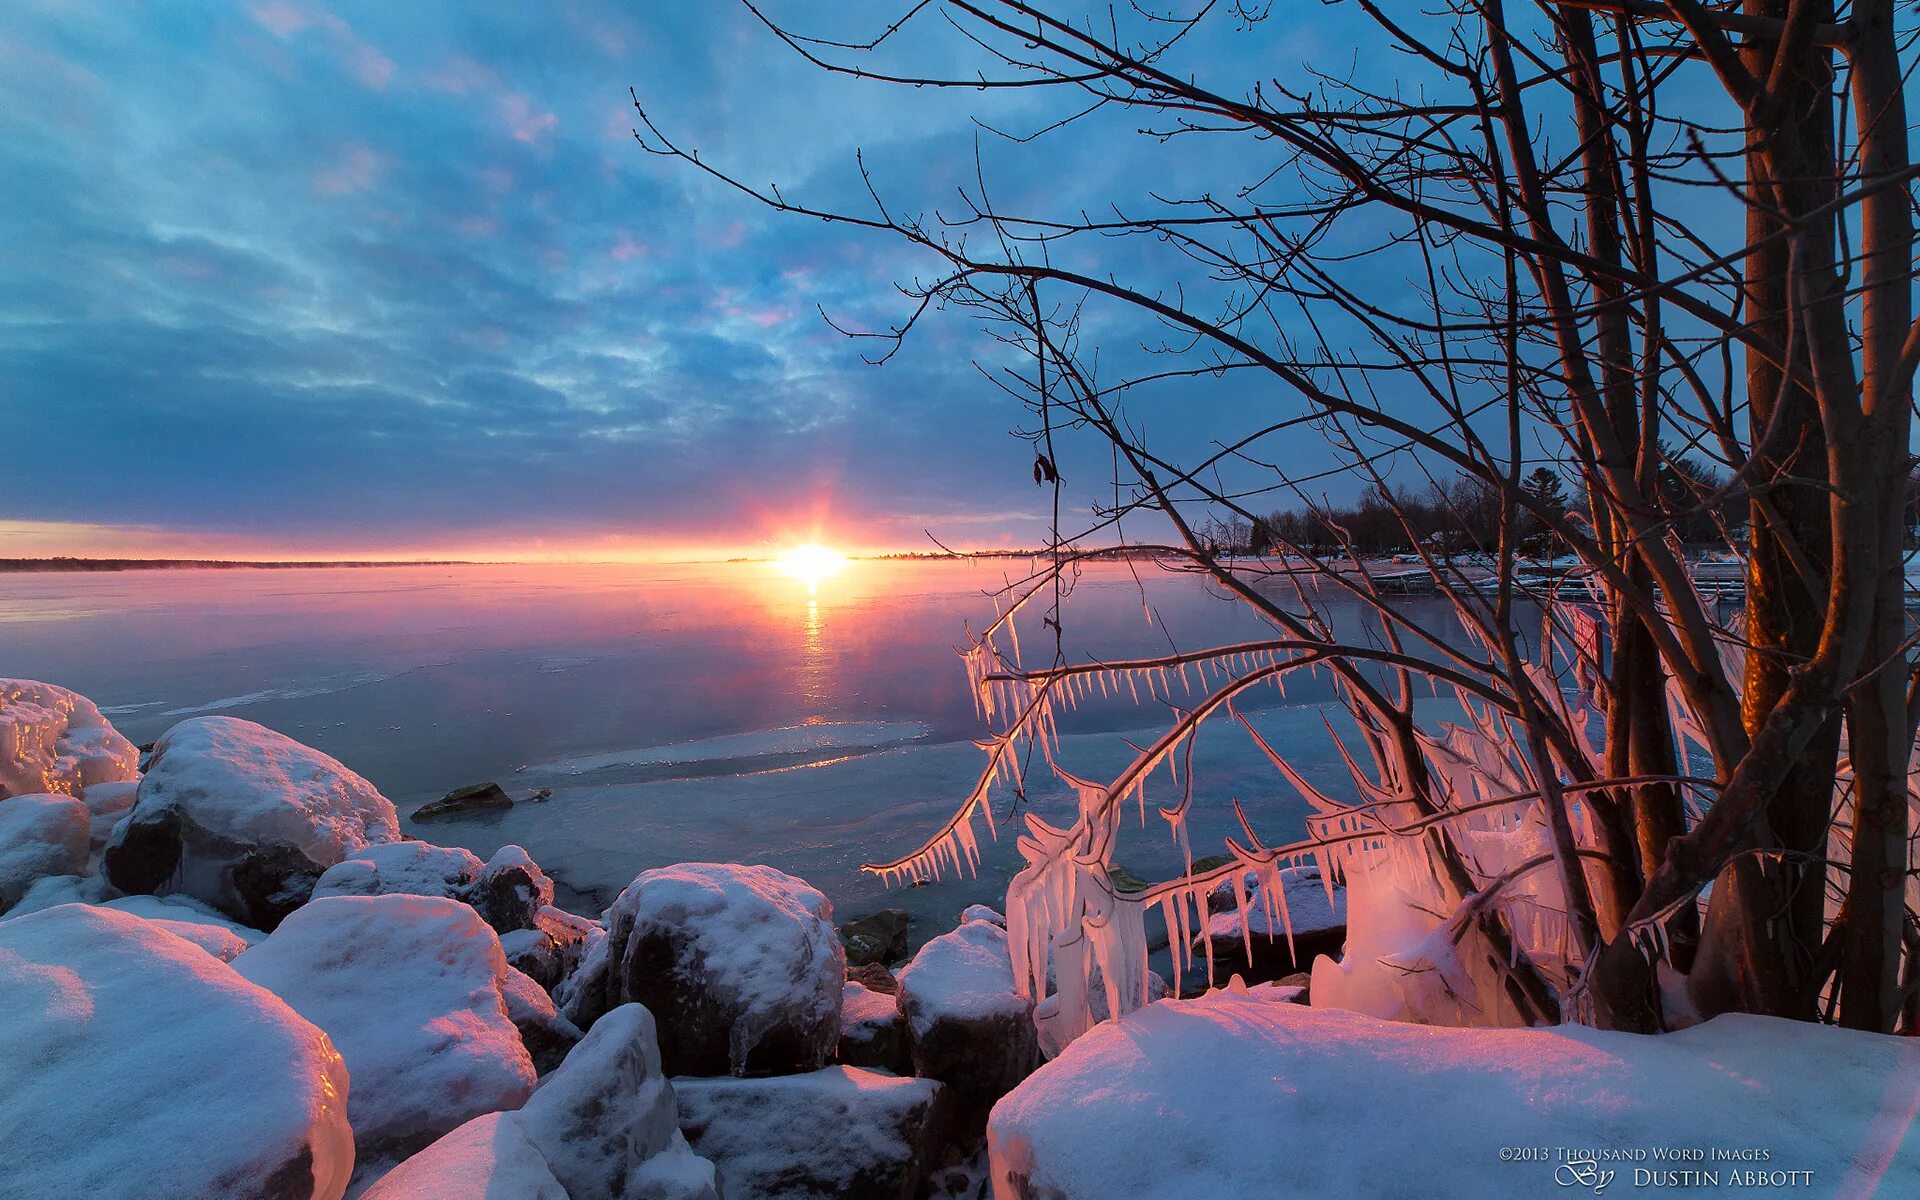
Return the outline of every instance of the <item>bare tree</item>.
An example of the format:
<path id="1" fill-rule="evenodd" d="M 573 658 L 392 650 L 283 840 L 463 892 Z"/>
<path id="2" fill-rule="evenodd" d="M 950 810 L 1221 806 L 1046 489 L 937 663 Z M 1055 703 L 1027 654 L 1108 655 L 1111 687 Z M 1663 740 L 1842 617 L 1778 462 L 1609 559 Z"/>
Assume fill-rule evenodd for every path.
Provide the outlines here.
<path id="1" fill-rule="evenodd" d="M 1031 365 L 989 372 L 1035 414 L 1036 477 L 1060 492 L 1056 438 L 1091 437 L 1111 448 L 1120 478 L 1085 525 L 1056 525 L 1051 557 L 976 641 L 968 663 L 992 734 L 982 781 L 924 847 L 873 869 L 898 878 L 965 866 L 991 791 L 1051 744 L 1054 711 L 1091 688 L 1142 687 L 1178 706 L 1166 735 L 1106 784 L 1069 778 L 1080 804 L 1066 826 L 1028 816 L 1012 912 L 1016 967 L 1037 994 L 1054 962 L 1066 1037 L 1084 1024 L 1084 982 L 1097 962 L 1117 1013 L 1138 1002 L 1142 913 L 1158 904 L 1177 947 L 1209 890 L 1312 857 L 1356 886 L 1386 870 L 1439 906 L 1423 968 L 1450 996 L 1507 1020 L 1582 1018 L 1636 1030 L 1735 1008 L 1889 1031 L 1916 1018 L 1910 774 L 1920 702 L 1905 616 L 1904 535 L 1915 362 L 1913 180 L 1901 53 L 1911 41 L 1890 0 L 1747 0 L 1738 7 L 1692 0 L 1452 0 L 1436 13 L 1350 0 L 1414 82 L 1381 88 L 1359 73 L 1209 80 L 1179 57 L 1196 30 L 1235 20 L 1249 38 L 1278 17 L 1205 3 L 1182 15 L 1137 9 L 1074 20 L 1021 0 L 919 0 L 863 43 L 816 39 L 764 17 L 768 32 L 823 69 L 892 86 L 1040 90 L 1061 96 L 1058 119 L 1004 137 L 1119 138 L 1118 157 L 1181 138 L 1216 142 L 1210 161 L 1240 166 L 1241 186 L 1116 198 L 1105 213 L 1005 211 L 982 176 L 963 181 L 959 211 L 906 215 L 869 179 L 869 209 L 836 211 L 740 182 L 641 115 L 640 142 L 779 210 L 902 238 L 934 261 L 897 327 L 870 333 L 887 350 L 936 307 L 965 309 Z M 1120 897 L 1105 880 L 1122 806 L 1246 690 L 1307 668 L 1331 672 L 1360 729 L 1351 801 L 1322 796 L 1277 752 L 1274 766 L 1316 806 L 1306 837 L 1271 846 L 1247 826 L 1228 863 Z M 1174 534 L 1149 552 L 1205 576 L 1272 624 L 1272 639 L 1128 663 L 1069 662 L 1058 604 L 1084 546 L 1151 512 Z M 1413 619 L 1302 478 L 1283 471 L 1266 447 L 1315 429 L 1407 535 L 1468 641 Z M 1144 437 L 1127 408 L 1153 389 L 1226 374 L 1262 377 L 1276 398 L 1248 429 L 1219 424 L 1211 450 L 1183 458 Z M 1696 590 L 1676 530 L 1702 515 L 1734 511 L 1750 526 L 1744 613 L 1729 621 Z M 1150 366 L 1110 379 L 1084 333 L 1092 309 L 1150 319 L 1168 331 Z M 1477 566 L 1432 554 L 1404 498 L 1421 477 L 1487 553 Z M 944 78 L 889 66 L 902 30 L 937 23 L 985 64 Z M 1578 580 L 1531 577 L 1518 562 L 1519 539 L 1539 530 L 1582 560 Z M 1029 604 L 1050 605 L 1051 659 L 1035 667 L 1005 642 Z M 1205 531 L 1259 527 L 1287 558 L 1237 563 Z M 1434 731 L 1414 718 L 1415 682 L 1455 694 L 1467 718 Z M 1333 590 L 1370 608 L 1370 638 L 1333 626 L 1315 600 Z M 1588 503 L 1582 515 L 1526 478 L 1544 462 L 1572 473 Z M 1306 529 L 1256 514 L 1277 493 L 1321 517 L 1308 555 Z M 1726 468 L 1710 487 L 1671 485 L 1688 455 Z M 1193 797 L 1189 791 L 1162 814 L 1178 835 Z"/>

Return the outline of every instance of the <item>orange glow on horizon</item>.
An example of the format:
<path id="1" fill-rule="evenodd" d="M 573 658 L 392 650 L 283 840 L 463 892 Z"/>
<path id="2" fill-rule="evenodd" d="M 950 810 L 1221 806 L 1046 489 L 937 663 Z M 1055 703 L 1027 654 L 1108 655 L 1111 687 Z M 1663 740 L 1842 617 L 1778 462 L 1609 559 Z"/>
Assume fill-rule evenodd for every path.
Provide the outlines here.
<path id="1" fill-rule="evenodd" d="M 817 543 L 808 543 L 788 549 L 776 559 L 774 565 L 781 573 L 806 583 L 810 593 L 816 591 L 821 581 L 840 573 L 847 565 L 847 558 L 837 551 Z"/>

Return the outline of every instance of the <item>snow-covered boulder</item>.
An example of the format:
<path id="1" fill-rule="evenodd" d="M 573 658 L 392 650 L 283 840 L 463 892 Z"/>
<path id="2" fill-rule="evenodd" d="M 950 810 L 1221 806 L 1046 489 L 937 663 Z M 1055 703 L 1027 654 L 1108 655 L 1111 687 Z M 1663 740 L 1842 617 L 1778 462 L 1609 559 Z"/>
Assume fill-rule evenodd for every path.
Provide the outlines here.
<path id="1" fill-rule="evenodd" d="M 879 1069 L 905 1075 L 911 1070 L 911 1053 L 904 1020 L 895 994 L 872 990 L 857 980 L 849 979 L 844 986 L 840 1035 L 835 1061 L 843 1065 Z"/>
<path id="2" fill-rule="evenodd" d="M 729 1200 L 914 1200 L 944 1141 L 942 1084 L 839 1065 L 804 1074 L 759 1078 L 675 1078 L 681 1130 L 698 1153 L 711 1160 L 720 1173 Z"/>
<path id="3" fill-rule="evenodd" d="M 712 1164 L 691 1151 L 679 1129 L 675 1092 L 663 1074 L 653 1018 L 644 1007 L 630 1003 L 606 1013 L 515 1116 L 573 1200 L 712 1200 L 719 1193 Z"/>
<path id="4" fill-rule="evenodd" d="M 1256 876 L 1245 880 L 1247 899 L 1244 915 L 1234 898 L 1230 880 L 1210 896 L 1210 912 L 1205 929 L 1194 937 L 1191 947 L 1197 973 L 1206 971 L 1206 956 L 1211 955 L 1213 975 L 1219 982 L 1236 973 L 1249 983 L 1272 981 L 1311 968 L 1318 955 L 1338 956 L 1347 939 L 1346 888 L 1337 884 L 1328 889 L 1316 864 L 1281 868 L 1275 873 L 1279 887 L 1271 897 L 1264 893 Z"/>
<path id="5" fill-rule="evenodd" d="M 899 1004 L 907 1022 L 915 1074 L 948 1084 L 960 1126 L 977 1135 L 993 1103 L 1031 1073 L 1039 1061 L 1032 1002 L 1017 994 L 1005 930 L 986 921 L 971 921 L 929 941 L 899 974 Z"/>
<path id="6" fill-rule="evenodd" d="M 1716 1169 L 1719 1181 L 1684 1187 L 1688 1197 L 1775 1194 L 1734 1177 L 1739 1170 L 1811 1171 L 1812 1195 L 1920 1195 L 1920 1145 L 1906 1117 L 1920 1107 L 1920 1045 L 1901 1039 L 1763 1017 L 1728 1016 L 1679 1032 L 1651 1037 L 1582 1028 L 1470 1029 L 1425 1026 L 1264 1000 L 1246 992 L 1216 992 L 1200 999 L 1161 1002 L 1089 1031 L 997 1105 L 988 1132 L 995 1200 L 1211 1200 L 1231 1196 L 1293 1195 L 1462 1197 L 1570 1195 L 1559 1157 L 1513 1159 L 1510 1148 L 1698 1149 L 1703 1161 L 1601 1161 L 1617 1174 L 1612 1195 L 1672 1186 L 1634 1177 L 1634 1170 Z M 1710 1161 L 1711 1151 L 1766 1149 L 1769 1161 Z"/>
<path id="7" fill-rule="evenodd" d="M 670 1073 L 688 1075 L 810 1070 L 826 1065 L 838 1038 L 845 966 L 828 899 L 802 881 L 765 866 L 692 863 L 643 872 L 621 894 L 605 916 L 608 932 L 604 953 L 587 958 L 564 1012 L 579 1025 L 593 1021 L 595 1012 L 634 1000 L 647 1006 L 658 1022 L 661 1054 Z"/>
<path id="8" fill-rule="evenodd" d="M 110 725 L 92 701 L 66 688 L 30 680 L 0 679 L 0 797 L 53 793 L 80 797 L 94 784 L 137 779 L 138 751 Z"/>
<path id="9" fill-rule="evenodd" d="M 229 962 L 264 939 L 265 934 L 230 921 L 210 907 L 184 896 L 159 897 L 144 895 L 136 895 L 106 901 L 104 906 L 138 916 L 177 936 L 194 943 L 221 960 Z"/>
<path id="10" fill-rule="evenodd" d="M 475 1115 L 522 1104 L 535 1082 L 534 1066 L 508 1013 L 503 995 L 507 968 L 496 937 L 468 906 L 448 899 L 397 894 L 371 897 L 330 897 L 312 902 L 292 914 L 269 938 L 234 960 L 235 970 L 276 994 L 326 1032 L 345 1059 L 354 1081 L 349 1113 L 362 1160 L 389 1160 L 404 1156 Z"/>
<path id="11" fill-rule="evenodd" d="M 551 905 L 554 895 L 554 884 L 522 847 L 507 844 L 499 849 L 486 863 L 468 890 L 467 900 L 495 930 L 500 933 L 536 928 L 539 911 Z"/>
<path id="12" fill-rule="evenodd" d="M 445 1135 L 386 1173 L 361 1194 L 360 1200 L 572 1200 L 526 1133 L 515 1112 L 495 1112 L 474 1118 Z"/>
<path id="13" fill-rule="evenodd" d="M 374 844 L 398 840 L 398 817 L 392 805 L 371 784 L 330 757 L 254 723 L 227 717 L 200 717 L 178 723 L 158 740 L 130 815 L 115 831 L 104 854 L 105 871 L 114 886 L 128 893 L 186 892 L 249 926 L 270 930 L 307 899 L 324 870 Z"/>
<path id="14" fill-rule="evenodd" d="M 277 998 L 200 949 L 129 913 L 70 904 L 0 923 L 0 1062 L 8 1066 L 0 1106 L 0 1198 L 86 1197 L 90 1200 L 150 1200 L 154 1197 L 246 1197 L 267 1200 L 339 1200 L 354 1166 L 354 1145 L 347 1119 L 348 1071 L 326 1036 Z"/>
<path id="15" fill-rule="evenodd" d="M 596 922 L 548 905 L 538 910 L 533 928 L 511 930 L 501 934 L 501 942 L 510 965 L 527 974 L 551 992 L 579 967 L 590 943 L 604 937 L 604 929 Z"/>
<path id="16" fill-rule="evenodd" d="M 21 901 L 35 882 L 49 876 L 79 875 L 87 871 L 89 842 L 89 813 L 83 802 L 65 794 L 29 794 L 0 799 L 0 915 Z"/>
<path id="17" fill-rule="evenodd" d="M 437 846 L 423 841 L 405 840 L 369 845 L 327 868 L 313 888 L 312 899 L 336 895 L 363 896 L 405 894 L 465 899 L 467 888 L 479 877 L 484 865 L 476 855 L 462 848 Z"/>
<path id="18" fill-rule="evenodd" d="M 506 971 L 503 986 L 503 996 L 508 1017 L 518 1031 L 538 1074 L 545 1075 L 557 1066 L 582 1036 L 578 1028 L 559 1014 L 550 995 L 531 977 L 509 966 Z"/>
<path id="19" fill-rule="evenodd" d="M 86 788 L 81 798 L 87 806 L 89 815 L 90 871 L 98 872 L 98 857 L 102 854 L 114 827 L 129 813 L 137 798 L 138 780 L 127 780 L 96 783 Z"/>
<path id="20" fill-rule="evenodd" d="M 960 915 L 959 923 L 963 924 L 976 921 L 981 921 L 1005 928 L 1007 919 L 997 910 L 985 904 L 973 904 L 965 908 Z"/>

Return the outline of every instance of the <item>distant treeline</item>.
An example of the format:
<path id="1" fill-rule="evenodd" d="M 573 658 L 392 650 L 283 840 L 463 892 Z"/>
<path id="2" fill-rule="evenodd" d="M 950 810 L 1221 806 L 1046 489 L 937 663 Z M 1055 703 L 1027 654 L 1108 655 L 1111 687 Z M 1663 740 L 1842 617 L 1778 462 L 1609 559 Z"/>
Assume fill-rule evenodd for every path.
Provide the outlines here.
<path id="1" fill-rule="evenodd" d="M 102 572 L 159 569 L 287 569 L 455 566 L 476 565 L 462 560 L 420 560 L 398 561 L 367 560 L 257 561 L 184 559 L 130 559 L 52 557 L 0 559 L 0 572 Z"/>
<path id="2" fill-rule="evenodd" d="M 1210 520 L 1200 532 L 1219 553 L 1270 555 L 1294 546 L 1318 557 L 1354 551 L 1370 555 L 1410 552 L 1416 543 L 1446 553 L 1492 552 L 1498 548 L 1502 507 L 1499 491 L 1480 480 L 1464 476 L 1416 490 L 1374 486 L 1352 503 L 1277 510 L 1254 522 Z M 1745 498 L 1718 496 L 1726 478 L 1712 467 L 1686 455 L 1670 454 L 1662 468 L 1659 504 L 1668 514 L 1669 524 L 1683 542 L 1722 544 L 1745 523 Z M 1588 504 L 1584 491 L 1571 494 L 1560 474 L 1543 466 L 1525 474 L 1520 485 L 1545 509 L 1569 514 L 1574 525 L 1585 527 Z M 1522 552 L 1548 556 L 1562 549 L 1539 520 L 1523 512 L 1517 524 Z"/>

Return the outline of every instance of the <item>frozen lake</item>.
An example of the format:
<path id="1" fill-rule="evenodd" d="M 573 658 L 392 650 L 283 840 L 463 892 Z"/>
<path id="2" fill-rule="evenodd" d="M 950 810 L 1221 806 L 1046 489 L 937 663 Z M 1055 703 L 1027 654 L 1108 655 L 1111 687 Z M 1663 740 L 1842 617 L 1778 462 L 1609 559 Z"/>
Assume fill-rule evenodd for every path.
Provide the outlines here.
<path id="1" fill-rule="evenodd" d="M 685 860 L 761 861 L 802 876 L 831 895 L 842 919 L 892 904 L 944 923 L 971 901 L 999 902 L 1018 860 L 1009 838 L 985 847 L 982 877 L 889 892 L 858 866 L 909 852 L 946 819 L 984 761 L 971 739 L 981 735 L 955 648 L 995 612 L 988 594 L 1024 561 L 855 562 L 813 588 L 764 564 L 479 566 L 0 575 L 0 674 L 59 682 L 95 699 L 129 738 L 145 744 L 185 715 L 219 713 L 255 720 L 328 752 L 373 781 L 406 813 L 458 785 L 493 779 L 517 797 L 550 786 L 553 798 L 476 819 L 405 824 L 410 834 L 487 854 L 508 841 L 522 844 L 563 884 L 562 903 L 593 913 L 641 869 Z M 1264 635 L 1265 625 L 1194 578 L 1143 564 L 1098 564 L 1080 578 L 1066 611 L 1070 659 L 1153 654 Z M 1192 853 L 1211 854 L 1236 826 L 1228 799 L 1237 797 L 1268 841 L 1299 837 L 1304 809 L 1234 725 L 1219 722 L 1199 742 Z M 1243 702 L 1265 735 L 1334 795 L 1350 793 L 1321 721 L 1332 695 L 1324 681 L 1302 674 Z M 1088 778 L 1116 772 L 1167 711 L 1114 701 L 1084 707 L 1063 723 L 1066 765 Z M 1128 829 L 1118 858 L 1151 879 L 1171 872 L 1179 857 L 1151 806 L 1146 829 Z M 1059 788 L 1036 786 L 1030 801 L 1057 819 L 1066 809 Z M 1031 649 L 1040 633 L 1038 610 L 1021 627 Z"/>

